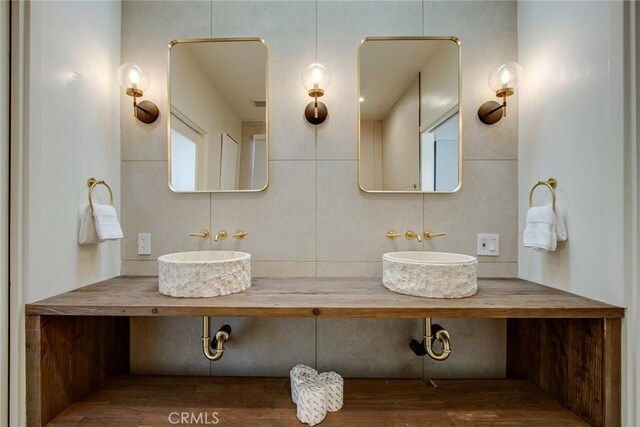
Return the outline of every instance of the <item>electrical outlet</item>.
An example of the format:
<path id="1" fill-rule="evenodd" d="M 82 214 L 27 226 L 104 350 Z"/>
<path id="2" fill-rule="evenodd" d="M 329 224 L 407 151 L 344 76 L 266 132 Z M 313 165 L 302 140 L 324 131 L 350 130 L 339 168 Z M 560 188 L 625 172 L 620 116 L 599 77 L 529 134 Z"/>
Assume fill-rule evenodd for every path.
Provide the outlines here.
<path id="1" fill-rule="evenodd" d="M 499 234 L 478 234 L 477 239 L 477 255 L 482 256 L 499 256 Z"/>
<path id="2" fill-rule="evenodd" d="M 138 255 L 151 255 L 151 234 L 147 233 L 142 233 L 138 234 Z"/>

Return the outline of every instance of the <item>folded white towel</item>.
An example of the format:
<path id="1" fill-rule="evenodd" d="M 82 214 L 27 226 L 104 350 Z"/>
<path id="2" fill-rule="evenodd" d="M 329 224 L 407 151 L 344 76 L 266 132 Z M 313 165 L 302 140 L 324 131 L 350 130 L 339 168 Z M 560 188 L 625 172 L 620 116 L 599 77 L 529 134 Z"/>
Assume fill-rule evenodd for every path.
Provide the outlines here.
<path id="1" fill-rule="evenodd" d="M 557 237 L 557 241 L 566 241 L 568 236 L 566 228 L 563 217 L 556 210 L 555 213 L 555 230 Z"/>
<path id="2" fill-rule="evenodd" d="M 78 243 L 81 245 L 91 245 L 101 243 L 104 241 L 98 237 L 96 230 L 95 222 L 92 211 L 90 206 L 86 206 L 85 210 L 84 210 L 82 215 L 78 237 Z"/>
<path id="3" fill-rule="evenodd" d="M 93 213 L 96 231 L 99 238 L 105 240 L 123 239 L 123 233 L 117 217 L 117 213 L 114 207 L 110 205 L 100 204 L 93 203 Z"/>
<path id="4" fill-rule="evenodd" d="M 555 251 L 558 241 L 565 241 L 567 237 L 566 229 L 563 218 L 555 212 L 554 207 L 550 204 L 543 206 L 530 208 L 527 214 L 525 230 L 523 234 L 523 243 L 525 247 L 529 247 L 539 251 Z"/>

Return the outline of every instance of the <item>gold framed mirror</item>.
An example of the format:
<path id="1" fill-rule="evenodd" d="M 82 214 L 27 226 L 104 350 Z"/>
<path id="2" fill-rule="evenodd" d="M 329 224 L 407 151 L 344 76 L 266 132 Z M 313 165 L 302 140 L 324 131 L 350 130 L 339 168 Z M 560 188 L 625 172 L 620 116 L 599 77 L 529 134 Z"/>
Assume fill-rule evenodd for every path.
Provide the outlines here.
<path id="1" fill-rule="evenodd" d="M 452 193 L 458 191 L 462 184 L 461 72 L 461 41 L 454 37 L 440 37 L 417 36 L 413 37 L 368 37 L 362 41 L 358 50 L 358 183 L 361 190 L 370 193 Z"/>
<path id="2" fill-rule="evenodd" d="M 257 38 L 174 39 L 168 46 L 168 107 L 169 114 L 167 129 L 168 167 L 168 185 L 175 192 L 256 192 L 265 190 L 268 186 L 269 174 L 268 87 L 268 51 L 264 40 Z"/>

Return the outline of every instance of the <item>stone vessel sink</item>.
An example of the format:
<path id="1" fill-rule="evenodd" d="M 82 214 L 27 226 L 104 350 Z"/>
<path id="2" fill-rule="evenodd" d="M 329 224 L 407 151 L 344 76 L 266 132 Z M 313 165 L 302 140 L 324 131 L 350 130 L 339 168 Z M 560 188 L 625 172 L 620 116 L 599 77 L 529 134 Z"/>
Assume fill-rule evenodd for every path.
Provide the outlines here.
<path id="1" fill-rule="evenodd" d="M 392 252 L 383 255 L 383 285 L 392 291 L 408 295 L 433 298 L 460 298 L 474 295 L 477 291 L 477 259 L 471 256 L 458 254 L 437 252 Z"/>
<path id="2" fill-rule="evenodd" d="M 243 291 L 251 286 L 251 255 L 243 252 L 229 251 L 199 251 L 168 254 L 158 258 L 159 270 L 159 290 L 161 294 L 176 297 L 209 297 L 225 295 Z"/>

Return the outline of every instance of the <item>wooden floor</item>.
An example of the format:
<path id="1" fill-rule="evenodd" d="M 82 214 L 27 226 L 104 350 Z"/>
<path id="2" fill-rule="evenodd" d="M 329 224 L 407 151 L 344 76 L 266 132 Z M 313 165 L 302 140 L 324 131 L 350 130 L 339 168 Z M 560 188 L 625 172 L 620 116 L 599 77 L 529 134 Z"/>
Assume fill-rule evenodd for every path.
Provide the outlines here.
<path id="1" fill-rule="evenodd" d="M 245 378 L 123 376 L 108 380 L 101 389 L 75 403 L 52 421 L 48 426 L 88 426 L 149 427 L 179 425 L 214 425 L 215 419 L 220 420 L 216 425 L 245 427 L 258 426 L 301 426 L 296 417 L 295 405 L 290 400 L 289 382 L 287 378 Z M 422 380 L 346 379 L 345 384 L 345 403 L 341 412 L 329 413 L 321 426 L 507 426 L 512 427 L 587 426 L 584 422 L 529 382 L 516 380 L 436 380 L 437 387 L 427 386 Z M 172 412 L 191 412 L 197 417 L 202 413 L 204 423 L 176 424 L 168 419 Z"/>

